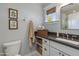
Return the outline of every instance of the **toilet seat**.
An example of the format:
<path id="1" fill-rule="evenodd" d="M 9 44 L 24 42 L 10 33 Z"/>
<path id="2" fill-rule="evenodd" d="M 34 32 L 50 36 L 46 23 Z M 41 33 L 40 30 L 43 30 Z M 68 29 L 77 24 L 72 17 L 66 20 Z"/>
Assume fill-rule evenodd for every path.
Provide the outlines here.
<path id="1" fill-rule="evenodd" d="M 3 46 L 4 47 L 7 49 L 4 49 L 6 56 L 20 56 L 19 52 L 20 50 L 20 48 L 21 40 L 17 40 L 19 41 L 15 41 L 4 43 Z"/>

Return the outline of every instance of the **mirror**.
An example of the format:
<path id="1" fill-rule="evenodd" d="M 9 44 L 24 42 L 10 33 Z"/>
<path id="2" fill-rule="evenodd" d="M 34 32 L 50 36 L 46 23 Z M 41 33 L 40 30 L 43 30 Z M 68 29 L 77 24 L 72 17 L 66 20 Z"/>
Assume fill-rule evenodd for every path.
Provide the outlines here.
<path id="1" fill-rule="evenodd" d="M 61 16 L 60 14 L 61 18 L 61 28 L 65 30 L 70 29 L 79 29 L 79 4 L 77 3 L 71 3 L 65 6 L 61 7 Z"/>

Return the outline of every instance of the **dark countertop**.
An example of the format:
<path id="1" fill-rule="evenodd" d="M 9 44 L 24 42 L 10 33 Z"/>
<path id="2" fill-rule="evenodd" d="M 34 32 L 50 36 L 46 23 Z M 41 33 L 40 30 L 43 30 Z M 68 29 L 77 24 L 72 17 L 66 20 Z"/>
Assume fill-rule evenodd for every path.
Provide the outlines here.
<path id="1" fill-rule="evenodd" d="M 52 41 L 65 45 L 76 49 L 79 50 L 79 45 L 69 44 L 71 43 L 63 42 L 55 39 L 57 38 L 57 37 L 49 35 L 47 36 L 43 36 L 45 37 L 39 36 L 40 37 L 45 38 L 51 41 Z M 36 35 L 36 37 L 37 37 L 37 36 Z"/>

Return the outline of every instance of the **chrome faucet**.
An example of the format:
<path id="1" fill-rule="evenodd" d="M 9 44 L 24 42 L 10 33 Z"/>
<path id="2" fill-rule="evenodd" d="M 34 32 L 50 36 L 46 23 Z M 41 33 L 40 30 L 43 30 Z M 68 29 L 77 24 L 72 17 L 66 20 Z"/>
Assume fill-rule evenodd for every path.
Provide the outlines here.
<path id="1" fill-rule="evenodd" d="M 72 40 L 76 40 L 74 38 L 78 37 L 73 35 L 72 38 Z"/>
<path id="2" fill-rule="evenodd" d="M 57 37 L 59 37 L 59 32 L 57 32 Z"/>
<path id="3" fill-rule="evenodd" d="M 67 39 L 69 39 L 69 35 L 67 33 L 66 36 L 67 34 Z"/>

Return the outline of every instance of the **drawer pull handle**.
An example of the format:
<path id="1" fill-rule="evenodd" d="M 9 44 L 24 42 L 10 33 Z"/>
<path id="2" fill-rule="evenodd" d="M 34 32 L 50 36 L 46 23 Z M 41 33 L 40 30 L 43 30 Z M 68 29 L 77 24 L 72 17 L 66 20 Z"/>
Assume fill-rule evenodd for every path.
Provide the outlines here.
<path id="1" fill-rule="evenodd" d="M 61 54 L 59 51 L 59 56 Z"/>
<path id="2" fill-rule="evenodd" d="M 48 49 L 44 48 L 45 51 L 48 51 L 46 50 Z"/>
<path id="3" fill-rule="evenodd" d="M 61 55 L 64 56 L 64 54 Z"/>
<path id="4" fill-rule="evenodd" d="M 44 42 L 47 43 L 47 41 Z"/>

